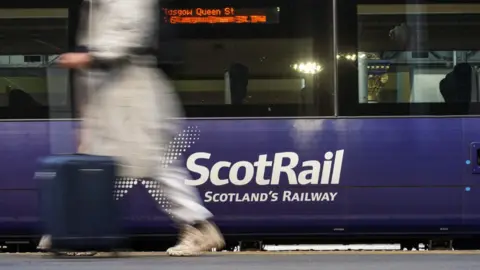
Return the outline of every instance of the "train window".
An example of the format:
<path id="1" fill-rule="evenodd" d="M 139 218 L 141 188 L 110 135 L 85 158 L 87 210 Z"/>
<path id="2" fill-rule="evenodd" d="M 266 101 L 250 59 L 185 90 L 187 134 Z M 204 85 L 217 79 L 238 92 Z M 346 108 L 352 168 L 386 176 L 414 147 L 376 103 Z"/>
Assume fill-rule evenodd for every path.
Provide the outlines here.
<path id="1" fill-rule="evenodd" d="M 30 119 L 67 118 L 71 117 L 71 102 L 69 92 L 69 71 L 55 67 L 54 62 L 58 55 L 68 50 L 68 8 L 39 9 L 31 8 L 0 8 L 0 118 L 7 119 Z"/>
<path id="2" fill-rule="evenodd" d="M 161 7 L 161 20 L 159 65 L 167 74 L 173 82 L 184 104 L 189 117 L 267 116 L 333 115 L 332 67 L 334 60 L 332 52 L 332 8 L 331 1 L 303 0 L 267 0 L 263 1 L 251 0 L 203 0 L 201 1 L 166 1 Z"/>
<path id="3" fill-rule="evenodd" d="M 477 36 L 480 19 L 480 2 L 466 1 L 407 1 L 389 1 L 360 0 L 356 1 L 340 1 L 338 10 L 340 59 L 338 68 L 339 104 L 340 114 L 347 115 L 454 115 L 479 113 L 479 87 L 480 41 Z"/>

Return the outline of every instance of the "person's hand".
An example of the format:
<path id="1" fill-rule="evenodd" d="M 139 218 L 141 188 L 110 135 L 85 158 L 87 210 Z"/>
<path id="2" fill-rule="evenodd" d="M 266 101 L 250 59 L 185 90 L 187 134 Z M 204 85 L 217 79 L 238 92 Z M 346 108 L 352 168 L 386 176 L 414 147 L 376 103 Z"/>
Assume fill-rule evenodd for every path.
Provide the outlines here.
<path id="1" fill-rule="evenodd" d="M 57 61 L 58 64 L 63 67 L 67 68 L 78 69 L 87 67 L 91 62 L 91 56 L 87 53 L 67 53 L 60 55 L 60 56 Z"/>

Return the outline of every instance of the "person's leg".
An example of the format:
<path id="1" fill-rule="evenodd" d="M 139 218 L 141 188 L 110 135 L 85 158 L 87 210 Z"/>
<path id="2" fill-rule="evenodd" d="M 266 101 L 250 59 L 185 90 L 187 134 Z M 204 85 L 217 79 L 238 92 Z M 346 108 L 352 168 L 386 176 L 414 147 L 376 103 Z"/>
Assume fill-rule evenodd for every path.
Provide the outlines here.
<path id="1" fill-rule="evenodd" d="M 213 217 L 212 213 L 205 208 L 197 191 L 196 188 L 186 185 L 185 180 L 191 177 L 185 167 L 180 164 L 180 161 L 173 161 L 171 164 L 159 166 L 155 179 L 160 182 L 169 204 L 165 210 L 179 226 L 180 232 L 179 240 L 177 245 L 167 250 L 167 253 L 172 256 L 192 256 L 197 255 L 204 251 L 210 250 L 214 248 L 223 248 L 225 243 L 222 235 L 211 219 Z"/>
<path id="2" fill-rule="evenodd" d="M 150 92 L 147 87 L 142 88 L 146 96 L 142 98 L 142 107 L 137 110 L 144 112 L 142 118 L 146 126 L 145 130 L 149 134 L 156 134 L 149 137 L 151 141 L 150 149 L 154 149 L 157 154 L 152 156 L 154 166 L 152 173 L 153 178 L 158 181 L 170 205 L 165 210 L 178 225 L 180 232 L 178 244 L 166 251 L 170 256 L 192 256 L 214 248 L 224 248 L 224 238 L 212 221 L 212 213 L 205 208 L 196 188 L 185 184 L 185 180 L 191 178 L 189 171 L 185 167 L 181 158 L 187 148 L 185 142 L 181 143 L 182 139 L 189 135 L 184 122 L 182 121 L 183 115 L 182 107 L 177 95 L 168 80 L 163 74 L 155 71 L 155 75 L 150 76 L 156 80 L 150 80 Z M 146 76 L 152 70 L 141 72 Z"/>

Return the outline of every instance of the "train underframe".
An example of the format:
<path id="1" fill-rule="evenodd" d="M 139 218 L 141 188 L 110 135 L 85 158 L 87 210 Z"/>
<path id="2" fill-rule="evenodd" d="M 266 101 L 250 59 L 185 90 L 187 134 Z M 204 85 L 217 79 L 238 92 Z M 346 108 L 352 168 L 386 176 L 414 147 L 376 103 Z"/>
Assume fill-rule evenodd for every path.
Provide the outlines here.
<path id="1" fill-rule="evenodd" d="M 265 251 L 265 246 L 290 245 L 294 251 L 296 245 L 346 245 L 359 244 L 363 245 L 388 244 L 396 244 L 400 250 L 412 251 L 413 250 L 480 250 L 480 234 L 472 235 L 449 235 L 433 234 L 431 235 L 388 235 L 367 237 L 350 235 L 340 236 L 297 236 L 293 235 L 289 236 L 241 235 L 225 235 L 226 245 L 223 251 L 237 252 L 240 251 Z M 175 244 L 176 240 L 176 235 L 148 235 L 136 234 L 128 237 L 130 251 L 149 252 L 160 252 L 164 251 Z M 40 235 L 17 235 L 13 236 L 9 235 L 0 236 L 0 253 L 18 253 L 37 252 L 37 246 L 40 239 Z"/>

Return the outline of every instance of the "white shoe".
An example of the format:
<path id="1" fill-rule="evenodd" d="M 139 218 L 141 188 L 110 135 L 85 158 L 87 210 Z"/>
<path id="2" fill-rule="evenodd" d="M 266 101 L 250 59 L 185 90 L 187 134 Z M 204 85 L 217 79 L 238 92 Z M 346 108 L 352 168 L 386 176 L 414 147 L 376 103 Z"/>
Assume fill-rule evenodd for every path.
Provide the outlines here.
<path id="1" fill-rule="evenodd" d="M 179 243 L 175 246 L 167 250 L 167 254 L 171 256 L 197 256 L 206 251 L 210 251 L 215 248 L 216 249 L 220 249 L 225 246 L 225 242 L 224 238 L 215 224 L 210 222 L 203 222 L 205 223 L 199 224 L 198 229 L 192 226 L 188 225 L 185 226 L 181 234 Z"/>
<path id="2" fill-rule="evenodd" d="M 202 251 L 210 251 L 213 249 L 218 249 L 216 250 L 222 249 L 225 245 L 225 241 L 223 236 L 218 228 L 214 223 L 210 222 L 205 222 L 200 225 L 200 230 L 202 233 L 203 241 L 201 242 L 202 246 L 201 247 Z"/>
<path id="3" fill-rule="evenodd" d="M 49 235 L 43 235 L 40 241 L 40 242 L 37 247 L 38 250 L 46 251 L 50 249 L 51 247 L 51 236 Z"/>
<path id="4" fill-rule="evenodd" d="M 169 256 L 197 256 L 201 254 L 202 250 L 202 246 L 201 241 L 203 240 L 203 236 L 201 231 L 189 225 L 185 225 L 182 229 L 179 240 L 178 244 L 173 247 L 169 248 L 166 252 Z"/>

